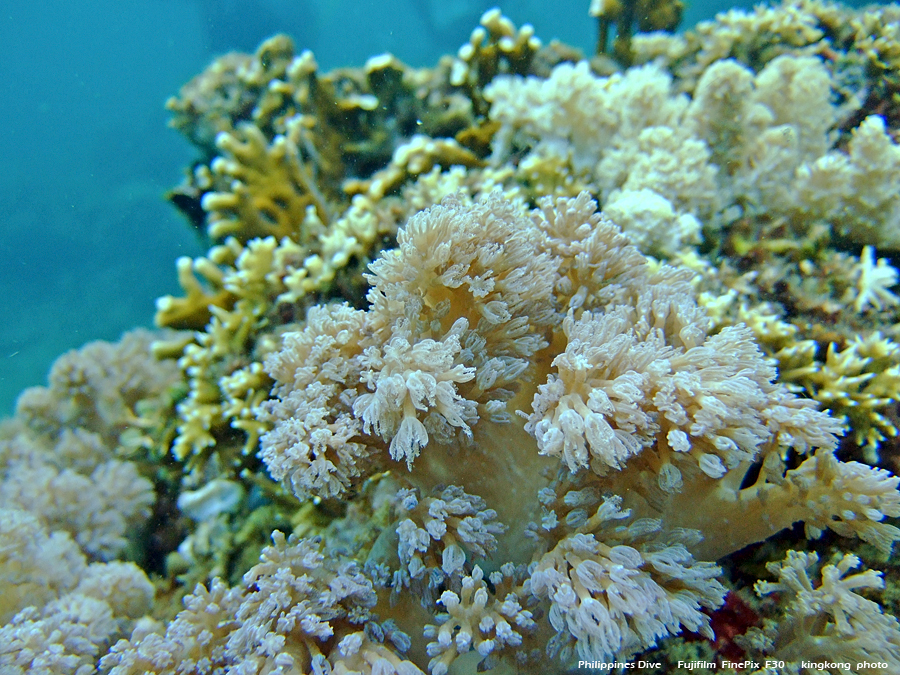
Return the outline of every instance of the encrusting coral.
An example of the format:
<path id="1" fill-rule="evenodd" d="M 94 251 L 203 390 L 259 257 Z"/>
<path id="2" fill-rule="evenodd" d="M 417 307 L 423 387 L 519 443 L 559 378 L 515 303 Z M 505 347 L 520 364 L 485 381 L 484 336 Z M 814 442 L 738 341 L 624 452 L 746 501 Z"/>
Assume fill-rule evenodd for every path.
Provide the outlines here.
<path id="1" fill-rule="evenodd" d="M 0 574 L 12 583 L 0 604 L 0 670 L 7 672 L 378 674 L 568 671 L 648 659 L 667 672 L 689 654 L 785 663 L 783 670 L 882 673 L 898 669 L 894 542 L 900 539 L 898 281 L 900 147 L 897 143 L 900 15 L 892 6 L 855 11 L 813 0 L 723 14 L 681 35 L 633 32 L 675 27 L 679 2 L 593 2 L 604 53 L 587 62 L 574 48 L 542 42 L 492 9 L 462 48 L 431 69 L 413 69 L 384 54 L 357 68 L 324 73 L 284 35 L 268 39 L 254 54 L 222 56 L 169 102 L 174 122 L 201 154 L 171 199 L 211 242 L 206 255 L 176 262 L 184 296 L 159 299 L 156 322 L 172 331 L 130 333 L 117 345 L 95 343 L 56 362 L 47 387 L 26 391 L 0 433 L 4 509 L 0 510 Z"/>

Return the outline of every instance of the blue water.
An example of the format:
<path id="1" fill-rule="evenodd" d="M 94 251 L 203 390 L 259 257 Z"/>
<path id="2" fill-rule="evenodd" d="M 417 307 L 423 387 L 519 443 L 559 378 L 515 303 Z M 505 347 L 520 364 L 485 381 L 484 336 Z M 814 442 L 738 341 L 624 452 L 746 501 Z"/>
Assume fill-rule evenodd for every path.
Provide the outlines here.
<path id="1" fill-rule="evenodd" d="M 127 328 L 151 324 L 155 297 L 177 291 L 173 260 L 182 255 L 198 256 L 204 249 L 183 219 L 162 199 L 163 192 L 179 183 L 194 154 L 188 143 L 166 125 L 165 100 L 205 67 L 214 56 L 228 50 L 252 51 L 261 40 L 278 30 L 293 35 L 298 48 L 312 48 L 322 69 L 361 64 L 371 55 L 390 51 L 412 65 L 432 65 L 442 53 L 455 52 L 468 38 L 482 12 L 498 3 L 460 0 L 244 0 L 84 0 L 80 2 L 37 0 L 29 2 L 6 2 L 0 12 L 0 227 L 0 417 L 10 412 L 21 388 L 42 383 L 55 356 L 93 339 L 115 339 Z M 545 42 L 555 37 L 588 51 L 593 47 L 594 23 L 587 15 L 588 0 L 521 0 L 500 5 L 503 12 L 518 24 L 531 22 Z M 699 3 L 687 9 L 686 26 L 734 3 Z"/>

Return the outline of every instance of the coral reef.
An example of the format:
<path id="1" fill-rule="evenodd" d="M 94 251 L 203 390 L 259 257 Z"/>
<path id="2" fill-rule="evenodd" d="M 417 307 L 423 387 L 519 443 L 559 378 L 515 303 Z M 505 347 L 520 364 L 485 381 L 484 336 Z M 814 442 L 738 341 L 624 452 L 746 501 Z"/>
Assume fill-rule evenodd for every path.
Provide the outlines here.
<path id="1" fill-rule="evenodd" d="M 729 12 L 675 36 L 681 11 L 680 2 L 591 2 L 601 32 L 597 55 L 587 61 L 575 48 L 542 42 L 492 9 L 462 47 L 432 68 L 411 69 L 388 54 L 326 74 L 285 36 L 269 38 L 255 53 L 222 56 L 168 103 L 176 126 L 200 152 L 171 200 L 210 243 L 206 255 L 175 264 L 184 295 L 157 301 L 157 331 L 134 331 L 115 344 L 95 343 L 59 358 L 46 386 L 23 392 L 14 418 L 0 425 L 0 575 L 12 582 L 0 603 L 0 671 L 14 673 L 221 673 L 366 674 L 560 672 L 642 660 L 660 672 L 748 658 L 781 672 L 888 673 L 900 668 L 895 544 L 900 537 L 900 306 L 898 302 L 900 14 L 895 6 L 853 10 L 814 0 Z"/>

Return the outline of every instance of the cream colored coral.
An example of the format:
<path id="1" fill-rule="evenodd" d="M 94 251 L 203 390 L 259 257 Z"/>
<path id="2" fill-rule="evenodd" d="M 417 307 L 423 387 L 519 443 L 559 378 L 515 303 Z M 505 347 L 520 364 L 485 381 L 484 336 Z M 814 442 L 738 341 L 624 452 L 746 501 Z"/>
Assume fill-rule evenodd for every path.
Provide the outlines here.
<path id="1" fill-rule="evenodd" d="M 141 477 L 134 463 L 112 460 L 97 465 L 90 474 L 83 474 L 70 469 L 59 470 L 46 460 L 38 460 L 39 453 L 35 453 L 30 462 L 18 463 L 9 468 L 0 485 L 3 491 L 6 505 L 19 507 L 39 517 L 44 525 L 54 531 L 67 531 L 87 553 L 99 559 L 110 560 L 122 552 L 128 542 L 126 536 L 133 527 L 147 518 L 155 498 L 151 481 Z"/>
<path id="2" fill-rule="evenodd" d="M 893 187 L 900 176 L 900 148 L 887 131 L 883 117 L 870 114 L 851 134 L 846 153 L 832 151 L 803 167 L 798 172 L 798 194 L 802 209 L 815 217 L 831 220 L 836 231 L 858 243 L 874 245 L 880 249 L 897 249 L 900 245 L 900 199 Z"/>
<path id="3" fill-rule="evenodd" d="M 545 340 L 527 328 L 551 323 L 551 262 L 547 254 L 532 255 L 539 233 L 535 228 L 519 229 L 520 208 L 496 200 L 468 207 L 451 198 L 428 213 L 413 217 L 398 238 L 398 249 L 384 254 L 370 269 L 375 288 L 368 295 L 373 307 L 367 315 L 342 310 L 331 319 L 316 311 L 304 337 L 289 338 L 289 345 L 297 341 L 297 357 L 286 355 L 267 366 L 280 385 L 278 392 L 298 399 L 327 400 L 340 394 L 351 404 L 352 415 L 332 412 L 306 429 L 304 424 L 279 425 L 263 438 L 263 454 L 279 478 L 293 473 L 296 488 L 320 481 L 286 469 L 295 460 L 285 461 L 282 454 L 308 456 L 307 447 L 315 447 L 313 429 L 320 424 L 339 425 L 340 448 L 362 430 L 382 437 L 394 458 L 410 461 L 429 438 L 448 444 L 480 418 L 508 415 L 503 406 L 509 387 L 528 365 L 528 357 L 543 346 Z M 299 366 L 309 345 L 326 344 L 320 330 L 341 335 L 342 344 L 333 346 L 349 356 L 340 370 L 315 373 Z M 338 482 L 327 481 L 333 490 L 355 475 L 352 467 L 365 444 L 354 438 L 340 464 L 319 455 L 324 479 L 349 459 L 351 464 L 337 472 Z M 289 416 L 300 421 L 287 404 L 266 405 L 274 422 Z M 290 362 L 298 373 L 309 373 L 315 379 L 301 380 L 284 366 Z M 356 330 L 329 327 L 351 320 Z M 321 387 L 331 377 L 340 377 L 340 382 Z M 303 417 L 321 408 L 317 402 Z"/>
<path id="4" fill-rule="evenodd" d="M 862 312 L 870 306 L 878 311 L 899 304 L 900 300 L 890 289 L 898 284 L 898 271 L 883 258 L 879 258 L 876 264 L 873 246 L 864 246 L 857 266 L 855 270 L 855 288 L 849 289 L 846 300 L 852 301 L 857 312 Z"/>
<path id="5" fill-rule="evenodd" d="M 494 140 L 494 157 L 496 161 L 504 160 L 515 143 L 535 141 L 537 154 L 560 155 L 568 159 L 575 173 L 591 171 L 606 150 L 622 146 L 636 139 L 644 129 L 656 126 L 675 127 L 687 104 L 687 98 L 671 94 L 671 78 L 653 65 L 632 69 L 621 75 L 599 78 L 592 74 L 586 61 L 575 64 L 563 63 L 556 67 L 548 79 L 512 77 L 497 77 L 485 90 L 485 96 L 491 103 L 491 118 L 501 123 L 501 128 Z"/>
<path id="6" fill-rule="evenodd" d="M 220 662 L 224 642 L 236 626 L 235 615 L 240 599 L 239 589 L 230 589 L 219 579 L 214 579 L 209 585 L 209 589 L 199 584 L 184 600 L 184 608 L 169 625 L 168 629 L 159 625 L 150 627 L 151 631 L 136 630 L 129 639 L 121 639 L 113 645 L 100 661 L 100 666 L 115 675 L 146 675 L 150 673 L 170 673 L 177 668 L 196 669 Z"/>
<path id="7" fill-rule="evenodd" d="M 363 474 L 363 467 L 356 464 L 370 453 L 358 439 L 362 424 L 351 415 L 351 408 L 345 401 L 345 390 L 355 391 L 361 369 L 351 361 L 363 351 L 357 339 L 364 322 L 364 313 L 345 306 L 312 308 L 307 318 L 307 326 L 303 332 L 285 334 L 283 349 L 269 356 L 266 362 L 267 371 L 279 383 L 274 390 L 281 400 L 270 400 L 261 405 L 259 415 L 264 420 L 290 419 L 264 435 L 260 455 L 276 480 L 285 480 L 299 497 L 316 494 L 339 496 Z"/>
<path id="8" fill-rule="evenodd" d="M 712 637 L 708 618 L 700 607 L 717 607 L 721 602 L 726 590 L 716 579 L 718 568 L 710 563 L 696 562 L 676 534 L 668 542 L 658 541 L 659 523 L 651 521 L 637 522 L 624 526 L 631 514 L 620 509 L 621 499 L 613 497 L 604 501 L 590 520 L 574 534 L 562 540 L 554 549 L 543 555 L 531 576 L 532 591 L 536 596 L 550 599 L 549 621 L 558 634 L 552 643 L 554 651 L 564 648 L 563 660 L 604 661 L 624 659 L 654 644 L 668 634 L 680 631 L 682 627 Z M 688 542 L 694 536 L 692 532 L 680 532 Z"/>
<path id="9" fill-rule="evenodd" d="M 877 603 L 860 595 L 859 591 L 885 588 L 882 574 L 871 570 L 849 573 L 860 565 L 860 558 L 848 553 L 835 563 L 823 566 L 820 571 L 821 580 L 811 577 L 818 561 L 817 553 L 789 551 L 784 561 L 767 563 L 767 570 L 779 578 L 776 582 L 758 581 L 754 587 L 760 596 L 777 593 L 783 616 L 778 622 L 767 621 L 762 629 L 754 627 L 741 640 L 741 644 L 753 648 L 767 657 L 794 663 L 801 661 L 812 662 L 849 663 L 850 667 L 844 672 L 886 675 L 900 669 L 900 624 L 894 616 L 885 613 Z"/>
<path id="10" fill-rule="evenodd" d="M 88 563 L 69 536 L 59 532 L 49 532 L 37 519 L 23 511 L 3 508 L 0 512 L 0 548 L 4 553 L 0 562 L 0 575 L 7 589 L 0 607 L 0 671 L 13 675 L 29 673 L 54 673 L 77 675 L 94 671 L 100 654 L 133 625 L 133 620 L 150 611 L 154 588 L 142 570 L 132 563 Z"/>
<path id="11" fill-rule="evenodd" d="M 848 110 L 832 103 L 832 76 L 819 57 L 784 54 L 771 59 L 757 74 L 732 60 L 717 60 L 702 73 L 691 101 L 674 91 L 670 76 L 656 65 L 645 65 L 607 78 L 594 76 L 586 63 L 557 65 L 548 78 L 497 77 L 484 91 L 492 104 L 490 117 L 501 125 L 494 139 L 494 162 L 503 162 L 523 147 L 528 153 L 518 162 L 523 180 L 536 180 L 547 189 L 565 193 L 573 188 L 564 181 L 547 182 L 548 166 L 567 175 L 568 181 L 594 189 L 606 202 L 620 190 L 651 190 L 671 202 L 677 216 L 689 215 L 710 226 L 728 226 L 739 216 L 792 218 L 801 231 L 825 219 L 834 233 L 860 243 L 896 249 L 898 209 L 894 185 L 900 155 L 879 116 L 870 116 L 854 129 L 846 153 L 831 149 L 835 139 L 833 129 Z"/>
<path id="12" fill-rule="evenodd" d="M 470 575 L 462 576 L 461 587 L 458 592 L 447 590 L 442 593 L 439 602 L 445 610 L 437 615 L 438 625 L 425 625 L 425 637 L 434 640 L 427 645 L 430 675 L 445 675 L 458 656 L 474 650 L 484 659 L 484 663 L 494 663 L 498 655 L 504 652 L 513 657 L 523 641 L 522 633 L 535 630 L 536 625 L 532 618 L 532 612 L 523 609 L 518 598 L 511 593 L 502 601 L 490 597 L 483 570 L 476 565 Z M 491 581 L 495 586 L 503 577 L 502 573 L 496 576 L 492 575 Z"/>
<path id="13" fill-rule="evenodd" d="M 515 565 L 540 562 L 518 589 L 548 606 L 555 650 L 565 649 L 562 658 L 602 659 L 635 653 L 683 627 L 700 630 L 707 619 L 697 608 L 717 606 L 725 590 L 714 581 L 715 568 L 705 563 L 803 520 L 813 536 L 824 526 L 890 548 L 898 533 L 878 518 L 896 512 L 900 498 L 895 484 L 871 468 L 838 462 L 832 454 L 840 424 L 775 383 L 775 369 L 755 345 L 748 327 L 715 328 L 694 299 L 692 273 L 647 260 L 584 193 L 573 199 L 545 200 L 531 213 L 494 195 L 476 202 L 454 197 L 412 219 L 398 237 L 398 246 L 371 265 L 370 309 L 316 308 L 303 332 L 286 335 L 283 350 L 270 358 L 266 369 L 276 381 L 275 397 L 261 406 L 274 429 L 263 437 L 263 457 L 273 474 L 303 496 L 340 494 L 402 461 L 407 471 L 390 471 L 400 488 L 397 520 L 373 547 L 375 558 L 399 565 L 392 578 L 396 587 L 414 587 L 428 610 L 439 583 L 450 583 L 450 619 L 429 631 L 434 668 L 443 668 L 481 641 L 492 642 L 490 622 L 476 631 L 474 615 L 489 613 L 490 597 L 456 588 L 470 554 L 463 540 L 436 547 L 436 537 L 455 535 L 434 499 L 427 517 L 418 512 L 418 495 L 450 490 L 458 513 L 473 499 L 488 507 L 495 530 L 482 538 Z M 411 451 L 396 449 L 404 413 L 422 425 Z M 791 451 L 810 458 L 788 471 L 781 458 Z M 436 411 L 442 381 L 445 406 L 459 410 L 452 418 Z M 628 603 L 621 595 L 650 593 L 650 604 Z M 397 591 L 391 595 L 410 612 L 415 604 Z M 592 574 L 589 592 L 578 595 L 574 589 Z M 763 466 L 755 483 L 745 484 L 758 462 Z M 533 489 L 538 504 L 514 496 Z M 614 577 L 614 599 L 604 598 Z"/>
<path id="14" fill-rule="evenodd" d="M 415 490 L 403 489 L 397 492 L 398 510 L 401 519 L 396 528 L 398 539 L 398 552 L 401 568 L 394 576 L 395 594 L 402 592 L 401 587 L 412 586 L 428 597 L 425 586 L 432 590 L 440 585 L 444 579 L 460 572 L 464 564 L 475 559 L 483 559 L 497 548 L 497 536 L 507 530 L 503 524 L 496 522 L 497 512 L 487 508 L 482 497 L 467 494 L 457 486 L 449 486 L 420 500 Z"/>
<path id="15" fill-rule="evenodd" d="M 787 472 L 777 455 L 769 454 L 763 462 L 762 470 L 754 484 L 746 488 L 727 480 L 714 492 L 710 492 L 700 498 L 673 500 L 667 510 L 667 522 L 714 534 L 693 549 L 701 559 L 718 559 L 724 552 L 740 549 L 745 541 L 760 541 L 795 522 L 805 522 L 807 537 L 816 538 L 829 529 L 843 536 L 858 536 L 887 553 L 900 538 L 900 530 L 885 519 L 900 516 L 900 494 L 897 490 L 899 479 L 883 469 L 877 469 L 861 463 L 837 461 L 831 449 L 821 449 Z"/>
<path id="16" fill-rule="evenodd" d="M 694 216 L 688 213 L 677 215 L 670 201 L 647 187 L 635 190 L 629 189 L 613 192 L 604 206 L 604 213 L 613 220 L 642 252 L 667 259 L 689 245 L 699 243 L 701 224 Z"/>
<path id="17" fill-rule="evenodd" d="M 468 328 L 466 320 L 460 320 L 442 340 L 425 339 L 411 345 L 407 338 L 397 335 L 382 350 L 374 346 L 367 348 L 359 363 L 363 369 L 361 378 L 373 392 L 359 395 L 353 405 L 354 414 L 362 421 L 365 433 L 373 432 L 390 441 L 389 451 L 394 460 L 405 460 L 410 467 L 429 440 L 428 428 L 420 419 L 421 414 L 435 428 L 455 427 L 470 435 L 469 424 L 477 419 L 475 404 L 456 393 L 458 385 L 475 378 L 474 368 L 457 363 L 460 350 L 460 335 Z"/>
<path id="18" fill-rule="evenodd" d="M 286 540 L 281 531 L 273 533 L 273 545 L 263 550 L 260 562 L 245 574 L 242 585 L 229 590 L 221 580 L 215 578 L 208 589 L 200 584 L 185 600 L 185 608 L 162 634 L 154 633 L 133 636 L 116 644 L 100 663 L 114 675 L 171 672 L 175 669 L 236 669 L 252 675 L 274 672 L 327 672 L 349 674 L 421 675 L 421 671 L 400 655 L 409 645 L 409 638 L 388 622 L 373 625 L 370 611 L 376 601 L 373 585 L 354 563 L 334 563 L 323 556 L 318 540 Z"/>
<path id="19" fill-rule="evenodd" d="M 149 351 L 154 337 L 176 338 L 173 334 L 139 330 L 126 334 L 119 343 L 93 342 L 58 359 L 51 368 L 49 387 L 34 387 L 19 398 L 16 433 L 10 440 L 0 440 L 0 484 L 7 506 L 27 510 L 54 533 L 67 532 L 93 559 L 112 560 L 119 556 L 129 543 L 129 536 L 147 520 L 155 500 L 154 487 L 129 457 L 147 452 L 155 443 L 154 435 L 168 409 L 170 390 L 179 380 L 175 363 L 159 363 Z"/>
<path id="20" fill-rule="evenodd" d="M 718 61 L 705 70 L 698 83 L 685 122 L 699 138 L 708 144 L 713 160 L 719 167 L 718 180 L 727 201 L 734 202 L 745 212 L 756 214 L 791 210 L 796 200 L 795 174 L 805 162 L 814 162 L 830 148 L 838 111 L 831 101 L 831 78 L 824 65 L 818 58 L 783 55 L 772 60 L 755 77 L 751 70 L 731 60 Z"/>
<path id="21" fill-rule="evenodd" d="M 20 610 L 32 604 L 41 606 L 74 588 L 86 568 L 86 563 L 82 552 L 69 535 L 62 532 L 49 533 L 37 517 L 17 508 L 3 508 L 0 512 L 0 540 L 2 544 L 0 559 L 0 573 L 7 589 L 0 604 L 0 621 L 7 622 Z"/>
<path id="22" fill-rule="evenodd" d="M 190 389 L 180 405 L 175 453 L 194 471 L 183 484 L 184 509 L 209 524 L 204 507 L 223 508 L 217 489 L 241 500 L 236 481 L 211 470 L 220 454 L 262 487 L 270 476 L 335 520 L 324 540 L 286 541 L 279 535 L 238 589 L 199 586 L 183 614 L 167 628 L 144 623 L 100 665 L 117 673 L 219 668 L 252 672 L 415 673 L 432 657 L 432 672 L 516 663 L 519 669 L 546 667 L 548 653 L 562 661 L 625 658 L 684 628 L 710 634 L 707 614 L 725 595 L 711 561 L 802 521 L 811 538 L 828 529 L 890 550 L 900 534 L 887 520 L 900 512 L 897 482 L 886 473 L 833 456 L 841 423 L 785 388 L 751 337 L 755 333 L 777 358 L 782 377 L 796 390 L 838 372 L 837 389 L 819 381 L 820 398 L 842 406 L 854 428 L 887 432 L 895 385 L 893 344 L 869 331 L 816 363 L 816 343 L 799 338 L 806 305 L 789 306 L 794 325 L 759 298 L 793 301 L 768 282 L 784 268 L 773 263 L 765 280 L 701 262 L 683 249 L 704 234 L 711 250 L 752 265 L 761 256 L 811 253 L 797 264 L 806 279 L 831 262 L 828 239 L 881 246 L 893 228 L 892 139 L 869 118 L 837 149 L 834 129 L 848 121 L 831 88 L 848 97 L 840 44 L 818 43 L 841 12 L 808 2 L 722 17 L 715 27 L 669 43 L 657 52 L 681 60 L 670 74 L 660 62 L 598 78 L 587 64 L 548 66 L 571 57 L 557 46 L 536 56 L 537 41 L 493 10 L 455 60 L 432 72 L 404 72 L 387 56 L 370 61 L 363 72 L 370 84 L 386 74 L 416 93 L 409 101 L 456 133 L 454 140 L 412 135 L 437 123 L 426 114 L 410 129 L 353 73 L 320 78 L 310 53 L 296 58 L 283 38 L 234 66 L 235 79 L 251 88 L 249 131 L 226 129 L 213 167 L 195 176 L 218 232 L 237 235 L 209 253 L 209 287 L 182 262 L 190 298 L 167 308 L 204 328 L 181 354 Z M 835 299 L 850 283 L 861 323 L 892 306 L 892 274 L 865 248 L 857 276 L 836 282 Z M 330 118 L 347 114 L 376 133 L 345 139 Z M 371 284 L 365 311 L 335 304 L 305 311 L 309 303 L 339 295 L 361 305 L 365 283 Z M 743 238 L 762 229 L 780 239 L 745 250 Z M 682 261 L 705 280 L 645 257 L 647 253 Z M 472 170 L 495 129 L 492 166 Z M 484 576 L 473 560 L 486 557 L 503 571 Z M 258 437 L 266 476 L 252 474 Z M 697 288 L 708 288 L 709 317 L 695 299 Z M 182 545 L 200 551 L 202 527 Z M 394 160 L 382 174 L 370 169 L 393 152 Z M 745 56 L 752 64 L 711 60 L 726 55 Z M 86 465 L 92 445 L 70 452 Z M 207 489 L 193 483 L 204 475 L 216 477 Z M 343 215 L 335 203 L 355 194 Z M 376 258 L 364 282 L 357 271 Z M 739 314 L 751 327 L 728 325 Z"/>
<path id="23" fill-rule="evenodd" d="M 25 390 L 17 401 L 17 413 L 35 433 L 55 435 L 64 427 L 81 428 L 98 434 L 108 446 L 115 446 L 128 429 L 146 429 L 157 421 L 151 417 L 146 419 L 141 416 L 145 410 L 154 413 L 166 405 L 170 389 L 181 380 L 175 363 L 156 360 L 149 346 L 157 339 L 178 339 L 178 334 L 138 329 L 125 333 L 119 342 L 94 341 L 61 356 L 54 362 L 48 377 L 48 387 L 35 387 Z"/>

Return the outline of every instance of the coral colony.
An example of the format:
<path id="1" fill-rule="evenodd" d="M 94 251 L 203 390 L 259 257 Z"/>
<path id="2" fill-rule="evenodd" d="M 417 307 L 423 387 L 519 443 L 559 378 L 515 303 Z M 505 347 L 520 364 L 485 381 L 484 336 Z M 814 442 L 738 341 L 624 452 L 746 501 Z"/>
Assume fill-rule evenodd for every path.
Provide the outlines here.
<path id="1" fill-rule="evenodd" d="M 0 516 L 0 569 L 7 583 L 0 605 L 0 673 L 342 674 L 639 672 L 900 673 L 896 543 L 900 536 L 898 403 L 900 392 L 900 303 L 895 291 L 900 240 L 900 7 L 851 10 L 815 0 L 727 13 L 676 36 L 680 3 L 592 2 L 601 38 L 591 59 L 488 11 L 468 44 L 430 69 L 412 69 L 385 54 L 359 68 L 320 73 L 313 56 L 277 35 L 254 53 L 222 56 L 170 101 L 174 125 L 196 145 L 201 155 L 170 198 L 210 240 L 206 256 L 176 262 L 184 294 L 158 301 L 158 331 L 134 331 L 115 344 L 93 343 L 58 359 L 45 386 L 27 390 L 0 432 L 4 498 Z"/>

